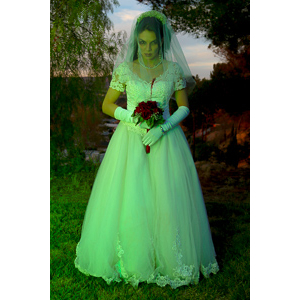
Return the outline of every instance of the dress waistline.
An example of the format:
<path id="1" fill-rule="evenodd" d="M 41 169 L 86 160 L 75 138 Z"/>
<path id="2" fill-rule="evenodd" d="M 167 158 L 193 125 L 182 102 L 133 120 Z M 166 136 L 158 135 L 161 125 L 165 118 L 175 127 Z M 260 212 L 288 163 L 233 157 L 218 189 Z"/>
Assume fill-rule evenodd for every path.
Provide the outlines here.
<path id="1" fill-rule="evenodd" d="M 141 135 L 143 138 L 146 135 L 147 131 L 147 129 L 142 128 L 138 125 L 133 124 L 135 123 L 130 123 L 122 121 L 119 122 L 127 126 L 127 129 L 131 131 Z"/>

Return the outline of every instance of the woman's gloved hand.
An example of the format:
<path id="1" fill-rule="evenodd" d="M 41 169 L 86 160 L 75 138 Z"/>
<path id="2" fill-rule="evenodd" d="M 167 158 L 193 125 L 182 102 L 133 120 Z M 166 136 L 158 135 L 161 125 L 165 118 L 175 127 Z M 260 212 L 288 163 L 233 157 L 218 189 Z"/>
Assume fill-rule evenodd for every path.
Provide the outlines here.
<path id="1" fill-rule="evenodd" d="M 147 146 L 147 145 L 151 146 L 157 142 L 163 134 L 162 130 L 163 128 L 164 134 L 165 133 L 175 127 L 185 118 L 186 118 L 190 111 L 188 107 L 184 106 L 180 106 L 165 122 L 164 124 L 153 128 L 150 130 L 148 132 L 144 137 L 142 140 L 143 144 Z"/>
<path id="2" fill-rule="evenodd" d="M 158 127 L 154 127 L 147 132 L 149 133 L 146 134 L 142 140 L 143 143 L 146 147 L 147 145 L 151 146 L 157 142 L 163 134 L 161 129 L 160 126 L 156 126 Z"/>

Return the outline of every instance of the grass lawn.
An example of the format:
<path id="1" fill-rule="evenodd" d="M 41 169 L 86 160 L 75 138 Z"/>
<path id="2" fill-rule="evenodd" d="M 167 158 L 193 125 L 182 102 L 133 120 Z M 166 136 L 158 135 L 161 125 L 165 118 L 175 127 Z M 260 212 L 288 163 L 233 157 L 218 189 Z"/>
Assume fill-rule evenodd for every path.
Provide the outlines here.
<path id="1" fill-rule="evenodd" d="M 96 172 L 82 172 L 63 177 L 53 177 L 51 183 L 51 299 L 67 300 L 74 299 L 161 299 L 250 299 L 250 212 L 249 189 L 249 170 L 236 170 L 219 174 L 211 174 L 210 179 L 200 177 L 215 246 L 220 270 L 216 275 L 212 275 L 210 279 L 203 278 L 202 274 L 198 285 L 183 286 L 174 290 L 168 285 L 162 288 L 154 284 L 140 283 L 138 289 L 134 289 L 131 285 L 123 282 L 109 285 L 102 279 L 84 275 L 74 267 L 75 249 L 80 238 L 81 228 L 87 203 Z"/>

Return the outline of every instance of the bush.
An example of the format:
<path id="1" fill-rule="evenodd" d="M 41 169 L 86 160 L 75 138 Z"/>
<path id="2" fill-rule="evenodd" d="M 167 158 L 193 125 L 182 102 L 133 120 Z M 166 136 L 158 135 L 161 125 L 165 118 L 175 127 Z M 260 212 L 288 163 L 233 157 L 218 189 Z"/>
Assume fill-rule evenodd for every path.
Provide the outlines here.
<path id="1" fill-rule="evenodd" d="M 86 168 L 85 155 L 83 151 L 84 145 L 81 132 L 83 127 L 81 122 L 75 123 L 72 116 L 77 114 L 79 110 L 83 108 L 88 111 L 96 108 L 100 109 L 101 92 L 103 91 L 104 82 L 105 78 L 99 78 L 95 77 L 91 78 L 71 77 L 66 78 L 60 77 L 53 77 L 50 82 L 50 152 L 51 150 L 50 166 L 51 174 L 66 174 L 76 172 Z M 63 152 L 67 149 L 68 156 Z"/>
<path id="2" fill-rule="evenodd" d="M 207 142 L 205 142 L 200 139 L 196 139 L 195 154 L 195 161 L 206 161 L 210 159 L 213 153 L 215 155 L 218 161 L 221 161 L 222 159 L 223 154 L 222 152 L 215 143 Z"/>
<path id="3" fill-rule="evenodd" d="M 85 160 L 85 153 L 77 148 L 73 148 L 67 151 L 62 151 L 58 149 L 51 145 L 50 170 L 50 174 L 51 178 L 54 177 L 58 177 L 80 172 L 83 171 L 88 171 L 86 172 L 93 171 L 100 166 L 93 163 Z"/>
<path id="4" fill-rule="evenodd" d="M 247 142 L 243 145 L 241 145 L 237 144 L 236 133 L 236 132 L 233 128 L 231 138 L 229 146 L 227 148 L 225 155 L 225 163 L 236 168 L 237 167 L 240 160 L 248 158 L 250 153 L 250 146 L 249 142 Z"/>
<path id="5" fill-rule="evenodd" d="M 214 158 L 218 162 L 225 162 L 229 166 L 237 167 L 240 160 L 247 159 L 250 153 L 250 146 L 248 142 L 243 145 L 237 144 L 236 139 L 233 138 L 225 151 L 220 150 L 216 144 L 211 142 L 205 142 L 200 139 L 196 139 L 195 156 L 195 161 L 208 161 Z"/>
<path id="6" fill-rule="evenodd" d="M 225 163 L 228 165 L 232 166 L 236 168 L 238 166 L 239 158 L 239 148 L 237 144 L 236 139 L 232 139 L 228 147 L 227 148 L 225 155 Z"/>

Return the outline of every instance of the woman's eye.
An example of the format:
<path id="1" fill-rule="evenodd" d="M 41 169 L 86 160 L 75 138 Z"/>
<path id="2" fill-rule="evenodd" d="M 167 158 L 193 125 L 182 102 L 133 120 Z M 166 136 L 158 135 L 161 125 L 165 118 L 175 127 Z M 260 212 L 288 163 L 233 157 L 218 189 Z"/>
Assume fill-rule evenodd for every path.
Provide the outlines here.
<path id="1" fill-rule="evenodd" d="M 139 41 L 139 44 L 145 44 L 145 42 L 143 41 Z M 157 41 L 153 41 L 153 42 L 150 43 L 152 44 L 157 44 L 158 42 Z"/>

